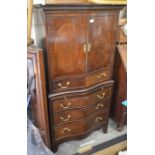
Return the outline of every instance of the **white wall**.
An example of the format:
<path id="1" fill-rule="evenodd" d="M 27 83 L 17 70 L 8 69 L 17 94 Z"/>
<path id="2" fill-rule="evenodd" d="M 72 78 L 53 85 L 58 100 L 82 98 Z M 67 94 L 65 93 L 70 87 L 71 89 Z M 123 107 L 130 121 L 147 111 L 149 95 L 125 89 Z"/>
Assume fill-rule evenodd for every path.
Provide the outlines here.
<path id="1" fill-rule="evenodd" d="M 35 37 L 36 39 L 34 27 L 34 21 L 32 17 L 32 27 L 31 34 L 31 38 L 34 39 L 34 44 L 36 44 Z M 45 4 L 45 0 L 33 0 L 33 4 Z"/>
<path id="2" fill-rule="evenodd" d="M 45 0 L 33 0 L 33 4 L 45 4 Z"/>

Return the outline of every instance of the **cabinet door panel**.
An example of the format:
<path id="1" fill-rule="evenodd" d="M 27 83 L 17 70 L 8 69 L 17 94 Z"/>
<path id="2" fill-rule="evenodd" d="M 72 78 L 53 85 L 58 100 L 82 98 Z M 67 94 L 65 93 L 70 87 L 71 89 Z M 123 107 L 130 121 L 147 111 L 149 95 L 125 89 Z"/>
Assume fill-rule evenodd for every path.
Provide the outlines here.
<path id="1" fill-rule="evenodd" d="M 83 46 L 86 42 L 86 37 L 87 31 L 86 33 L 87 27 L 87 22 L 86 18 L 68 17 L 50 17 L 50 21 L 49 18 L 47 22 L 48 27 L 47 30 L 49 44 L 48 42 L 48 58 L 49 74 L 50 78 L 54 79 L 61 78 L 67 76 L 75 76 L 85 74 L 86 64 L 86 56 L 84 52 L 83 51 Z"/>
<path id="2" fill-rule="evenodd" d="M 112 16 L 107 15 L 103 16 L 95 16 L 90 18 L 89 21 L 89 38 L 88 42 L 90 46 L 90 49 L 87 54 L 88 55 L 87 66 L 87 71 L 88 73 L 93 72 L 99 70 L 109 69 L 111 66 L 111 62 L 114 51 L 115 39 L 115 20 L 116 20 L 115 16 Z"/>

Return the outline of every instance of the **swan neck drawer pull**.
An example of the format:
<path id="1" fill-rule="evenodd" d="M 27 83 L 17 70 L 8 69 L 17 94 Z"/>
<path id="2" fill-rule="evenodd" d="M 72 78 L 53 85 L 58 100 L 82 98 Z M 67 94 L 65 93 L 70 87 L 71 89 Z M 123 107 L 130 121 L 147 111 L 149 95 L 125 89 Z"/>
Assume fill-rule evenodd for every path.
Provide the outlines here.
<path id="1" fill-rule="evenodd" d="M 60 117 L 60 119 L 64 122 L 70 121 L 69 120 L 71 117 L 71 115 L 68 115 L 66 119 L 64 117 Z"/>
<path id="2" fill-rule="evenodd" d="M 66 127 L 67 128 L 63 128 L 61 132 L 63 134 L 67 132 L 70 132 L 72 130 L 70 128 Z"/>
<path id="3" fill-rule="evenodd" d="M 100 104 L 97 104 L 96 108 L 97 110 L 101 107 L 102 109 L 104 106 L 102 103 L 98 103 Z"/>
<path id="4" fill-rule="evenodd" d="M 101 117 L 96 117 L 95 122 L 98 123 L 104 119 Z"/>
<path id="5" fill-rule="evenodd" d="M 104 73 L 99 74 L 101 75 L 97 75 L 98 80 L 99 79 L 105 77 L 107 75 Z"/>
<path id="6" fill-rule="evenodd" d="M 68 109 L 71 105 L 71 103 L 68 98 L 67 100 L 67 97 L 64 97 L 64 99 L 67 103 L 67 106 L 63 105 L 65 104 L 60 104 L 61 108 L 64 109 Z"/>
<path id="7" fill-rule="evenodd" d="M 68 80 L 66 83 L 66 86 L 63 86 L 62 83 L 58 83 L 58 85 L 61 89 L 65 89 L 68 88 L 69 84 L 70 86 L 70 82 Z"/>
<path id="8" fill-rule="evenodd" d="M 70 104 L 72 103 L 68 102 L 67 106 L 65 106 L 62 104 L 60 104 L 61 108 L 63 109 L 67 109 L 72 105 Z"/>
<path id="9" fill-rule="evenodd" d="M 98 99 L 103 99 L 105 97 L 106 93 L 103 93 L 102 96 L 98 95 L 97 96 Z"/>

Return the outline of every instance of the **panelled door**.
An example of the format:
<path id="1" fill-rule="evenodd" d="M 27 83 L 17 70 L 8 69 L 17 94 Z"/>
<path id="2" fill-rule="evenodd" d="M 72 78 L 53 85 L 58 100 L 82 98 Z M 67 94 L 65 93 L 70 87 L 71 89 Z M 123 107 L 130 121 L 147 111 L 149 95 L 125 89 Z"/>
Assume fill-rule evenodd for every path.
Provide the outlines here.
<path id="1" fill-rule="evenodd" d="M 49 39 L 48 40 L 48 47 L 49 69 L 50 78 L 51 76 L 53 80 L 54 79 L 73 76 L 84 75 L 86 71 L 86 55 L 84 51 L 86 47 L 85 48 L 85 44 L 87 41 L 87 33 L 88 27 L 87 18 L 83 17 L 62 16 L 57 17 L 50 17 L 50 18 L 46 20 L 47 24 L 47 34 Z"/>
<path id="2" fill-rule="evenodd" d="M 111 60 L 114 53 L 115 43 L 115 36 L 114 32 L 115 28 L 114 29 L 116 21 L 114 20 L 115 16 L 110 15 L 106 14 L 100 15 L 96 14 L 91 17 L 90 16 L 88 21 L 89 25 L 89 29 L 88 42 L 87 61 L 87 73 L 92 73 L 96 71 L 109 70 L 111 67 Z"/>

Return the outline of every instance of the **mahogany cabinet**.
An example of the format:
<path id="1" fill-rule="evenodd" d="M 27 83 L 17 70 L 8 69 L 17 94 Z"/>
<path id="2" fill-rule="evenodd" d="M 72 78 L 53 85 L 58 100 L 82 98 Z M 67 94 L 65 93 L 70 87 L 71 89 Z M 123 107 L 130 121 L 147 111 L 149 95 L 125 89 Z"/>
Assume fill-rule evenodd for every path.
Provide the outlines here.
<path id="1" fill-rule="evenodd" d="M 37 36 L 41 36 L 36 40 L 43 48 L 45 52 L 47 63 L 46 61 L 47 79 L 48 99 L 50 119 L 50 124 L 51 146 L 52 150 L 56 152 L 58 144 L 68 140 L 83 138 L 96 129 L 103 128 L 103 132 L 107 132 L 109 113 L 114 80 L 112 80 L 113 66 L 115 51 L 116 35 L 119 12 L 122 6 L 89 4 L 58 4 L 39 6 L 35 6 L 35 19 Z"/>

